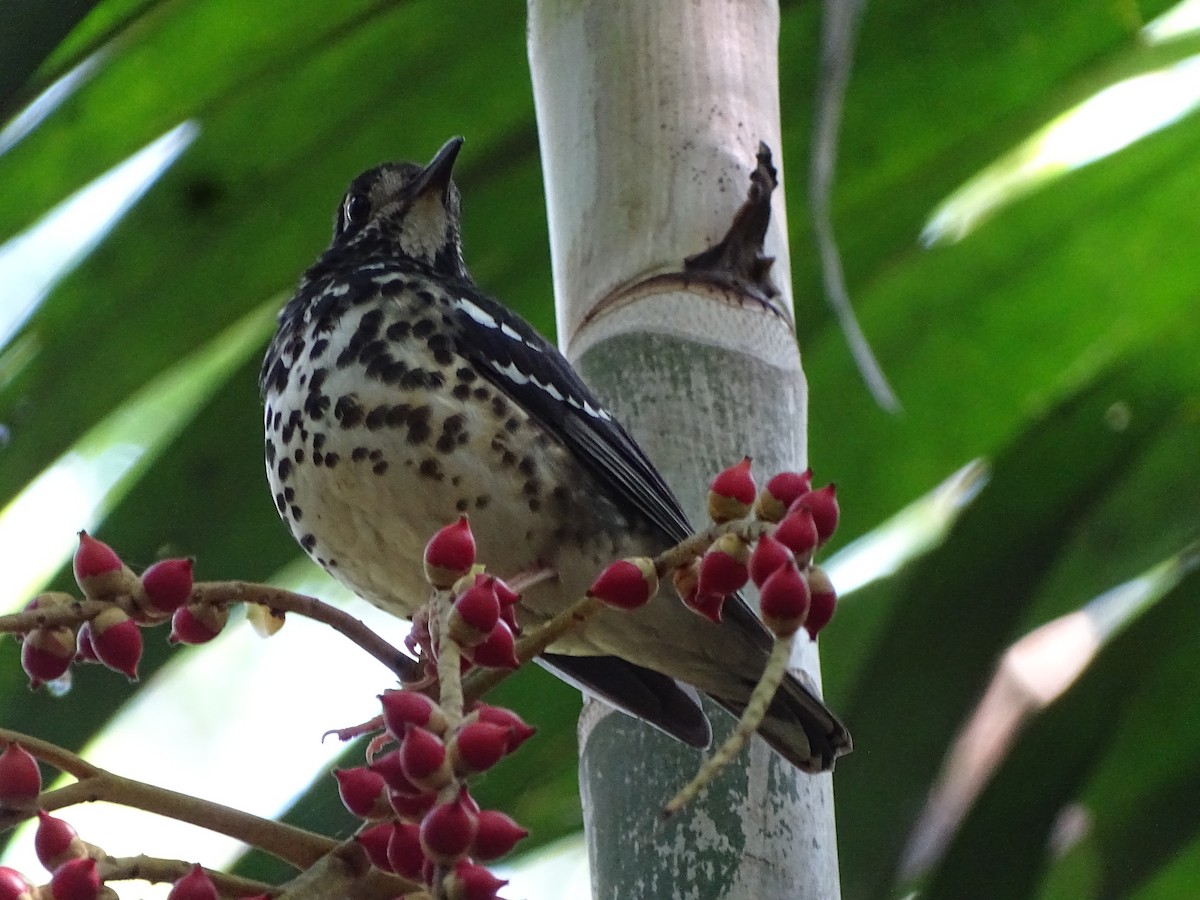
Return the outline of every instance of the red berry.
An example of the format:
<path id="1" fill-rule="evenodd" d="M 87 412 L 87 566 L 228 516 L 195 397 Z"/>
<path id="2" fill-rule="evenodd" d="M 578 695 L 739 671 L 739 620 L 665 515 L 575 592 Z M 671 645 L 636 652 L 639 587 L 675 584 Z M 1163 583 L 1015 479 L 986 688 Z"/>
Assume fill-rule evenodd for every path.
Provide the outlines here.
<path id="1" fill-rule="evenodd" d="M 707 507 L 710 518 L 718 524 L 745 517 L 750 511 L 756 495 L 756 487 L 751 471 L 751 459 L 747 456 L 738 463 L 723 470 L 711 482 L 707 498 Z"/>
<path id="2" fill-rule="evenodd" d="M 445 880 L 445 892 L 447 900 L 499 900 L 497 892 L 509 882 L 500 879 L 485 868 L 465 860 L 460 860 Z"/>
<path id="3" fill-rule="evenodd" d="M 168 640 L 172 643 L 182 643 L 192 645 L 202 644 L 212 640 L 221 632 L 228 620 L 228 608 L 205 603 L 190 603 L 176 609 L 172 617 L 172 628 Z"/>
<path id="4" fill-rule="evenodd" d="M 476 550 L 475 541 L 466 516 L 461 516 L 458 521 L 439 530 L 426 545 L 423 557 L 424 569 L 426 578 L 435 588 L 450 589 L 457 579 L 468 573 L 474 563 Z"/>
<path id="5" fill-rule="evenodd" d="M 504 813 L 494 810 L 485 810 L 477 813 L 478 823 L 477 834 L 471 848 L 471 857 L 486 861 L 495 859 L 503 856 L 512 850 L 516 843 L 528 835 L 528 831 Z"/>
<path id="6" fill-rule="evenodd" d="M 158 561 L 144 571 L 141 578 L 143 593 L 150 608 L 146 611 L 165 615 L 173 613 L 187 602 L 191 595 L 193 587 L 193 561 L 187 558 L 173 558 Z"/>
<path id="7" fill-rule="evenodd" d="M 498 599 L 502 608 L 510 607 L 516 604 L 520 599 L 521 595 L 512 589 L 506 582 L 498 578 L 494 580 L 494 585 Z"/>
<path id="8" fill-rule="evenodd" d="M 756 586 L 761 587 L 766 580 L 775 570 L 781 566 L 794 561 L 793 553 L 782 543 L 771 535 L 767 534 L 759 538 L 751 555 L 749 563 L 749 572 L 751 579 Z"/>
<path id="9" fill-rule="evenodd" d="M 394 824 L 387 847 L 387 858 L 392 871 L 404 877 L 415 881 L 421 878 L 422 869 L 427 859 L 421 847 L 419 835 L 419 825 L 407 822 Z"/>
<path id="10" fill-rule="evenodd" d="M 764 582 L 760 594 L 760 606 L 765 624 L 777 637 L 786 638 L 794 634 L 804 622 L 809 608 L 810 593 L 807 581 L 793 562 L 780 567 Z"/>
<path id="11" fill-rule="evenodd" d="M 22 667 L 30 679 L 31 687 L 35 688 L 46 682 L 53 681 L 63 676 L 70 667 L 75 655 L 76 639 L 74 630 L 67 626 L 47 626 L 35 628 L 24 635 L 21 656 Z"/>
<path id="12" fill-rule="evenodd" d="M 446 726 L 445 717 L 440 707 L 429 697 L 416 691 L 389 689 L 379 696 L 381 702 L 384 725 L 393 737 L 400 740 L 409 725 L 417 725 L 437 734 L 443 733 Z"/>
<path id="13" fill-rule="evenodd" d="M 417 793 L 422 790 L 407 779 L 403 773 L 400 750 L 396 749 L 376 757 L 371 761 L 369 768 L 382 776 L 388 787 L 407 793 Z"/>
<path id="14" fill-rule="evenodd" d="M 419 823 L 436 802 L 438 796 L 436 791 L 406 793 L 401 790 L 391 789 L 388 793 L 388 801 L 397 817 L 401 820 L 406 822 Z"/>
<path id="15" fill-rule="evenodd" d="M 76 648 L 75 663 L 98 663 L 99 659 L 96 653 L 92 637 L 92 628 L 90 620 L 82 623 L 79 628 L 76 638 Z"/>
<path id="16" fill-rule="evenodd" d="M 194 864 L 190 872 L 176 881 L 168 895 L 167 900 L 219 900 L 219 895 L 214 883 L 200 864 Z"/>
<path id="17" fill-rule="evenodd" d="M 803 506 L 799 500 L 783 520 L 777 525 L 773 534 L 774 538 L 790 549 L 800 563 L 807 563 L 818 543 L 819 535 L 810 508 Z"/>
<path id="18" fill-rule="evenodd" d="M 475 575 L 473 584 L 455 599 L 450 618 L 450 634 L 453 640 L 463 647 L 474 647 L 486 640 L 500 618 L 500 604 L 496 591 L 494 577 L 484 574 Z"/>
<path id="19" fill-rule="evenodd" d="M 836 487 L 832 483 L 818 490 L 810 492 L 800 497 L 794 505 L 804 506 L 811 511 L 819 537 L 819 545 L 825 544 L 836 530 L 840 516 L 840 510 L 836 497 Z"/>
<path id="20" fill-rule="evenodd" d="M 722 610 L 727 595 L 723 593 L 715 593 L 701 594 L 698 588 L 682 600 L 684 604 L 693 611 L 718 624 L 722 621 Z"/>
<path id="21" fill-rule="evenodd" d="M 812 639 L 816 639 L 818 633 L 831 619 L 835 611 L 837 595 L 833 585 L 825 571 L 817 566 L 812 566 L 808 573 L 808 579 L 811 595 L 811 601 L 805 626 Z"/>
<path id="22" fill-rule="evenodd" d="M 395 824 L 389 821 L 380 823 L 363 828 L 354 836 L 354 840 L 363 847 L 372 864 L 385 871 L 392 871 L 390 862 L 388 858 L 388 847 Z"/>
<path id="23" fill-rule="evenodd" d="M 449 783 L 453 776 L 443 741 L 431 732 L 417 726 L 412 726 L 406 732 L 400 747 L 400 763 L 405 777 L 414 785 L 423 790 L 436 790 Z"/>
<path id="24" fill-rule="evenodd" d="M 137 625 L 121 608 L 115 606 L 104 610 L 91 620 L 91 644 L 99 661 L 112 670 L 125 674 L 131 681 L 137 679 L 137 668 L 143 649 L 141 632 Z"/>
<path id="25" fill-rule="evenodd" d="M 88 599 L 108 600 L 121 595 L 135 593 L 138 586 L 137 577 L 122 561 L 112 548 L 91 536 L 85 531 L 79 531 L 79 544 L 73 559 L 73 571 L 78 585 Z"/>
<path id="26" fill-rule="evenodd" d="M 468 650 L 470 661 L 480 666 L 492 668 L 518 668 L 520 663 L 515 654 L 515 639 L 511 628 L 503 621 L 498 621 L 486 639 Z"/>
<path id="27" fill-rule="evenodd" d="M 52 871 L 64 862 L 87 855 L 87 851 L 74 828 L 67 822 L 51 815 L 43 810 L 38 810 L 39 823 L 35 833 L 34 842 L 35 852 L 39 861 L 48 871 Z"/>
<path id="28" fill-rule="evenodd" d="M 463 724 L 451 738 L 448 747 L 451 764 L 455 772 L 460 775 L 467 775 L 485 771 L 495 765 L 507 752 L 508 736 L 508 729 L 500 725 L 477 720 Z"/>
<path id="29" fill-rule="evenodd" d="M 735 592 L 745 585 L 749 578 L 749 572 L 747 564 L 750 554 L 749 547 L 741 537 L 735 534 L 727 533 L 717 538 L 700 560 L 697 590 L 699 596 L 719 595 L 723 597 Z"/>
<path id="30" fill-rule="evenodd" d="M 611 606 L 623 609 L 633 609 L 644 605 L 658 590 L 659 582 L 653 560 L 647 557 L 635 557 L 616 561 L 608 566 L 595 580 L 587 593 Z"/>
<path id="31" fill-rule="evenodd" d="M 529 725 L 514 712 L 505 708 L 481 703 L 476 706 L 474 713 L 479 720 L 504 726 L 508 733 L 506 752 L 510 753 L 536 733 L 536 729 Z"/>
<path id="32" fill-rule="evenodd" d="M 793 502 L 811 489 L 812 473 L 810 468 L 803 473 L 785 472 L 773 476 L 767 483 L 756 499 L 754 511 L 758 520 L 766 522 L 777 522 L 782 519 Z"/>
<path id="33" fill-rule="evenodd" d="M 40 770 L 36 759 L 18 743 L 9 743 L 0 755 L 0 806 L 8 808 L 20 808 L 30 806 L 42 790 L 42 780 Z"/>
<path id="34" fill-rule="evenodd" d="M 30 882 L 18 871 L 10 867 L 0 866 L 0 900 L 33 900 L 33 888 Z"/>
<path id="35" fill-rule="evenodd" d="M 333 774 L 337 782 L 339 795 L 343 804 L 352 815 L 366 819 L 380 818 L 388 813 L 389 809 L 384 792 L 386 787 L 384 779 L 379 773 L 365 767 L 357 767 L 349 769 L 334 769 Z"/>
<path id="36" fill-rule="evenodd" d="M 455 862 L 467 854 L 477 833 L 478 817 L 468 801 L 467 789 L 464 785 L 455 798 L 447 802 L 436 804 L 421 822 L 419 831 L 420 841 L 426 856 L 437 863 L 448 864 Z"/>
<path id="37" fill-rule="evenodd" d="M 96 860 L 91 858 L 77 858 L 66 861 L 55 869 L 50 881 L 50 888 L 55 900 L 95 900 L 99 897 L 101 884 L 96 866 Z"/>

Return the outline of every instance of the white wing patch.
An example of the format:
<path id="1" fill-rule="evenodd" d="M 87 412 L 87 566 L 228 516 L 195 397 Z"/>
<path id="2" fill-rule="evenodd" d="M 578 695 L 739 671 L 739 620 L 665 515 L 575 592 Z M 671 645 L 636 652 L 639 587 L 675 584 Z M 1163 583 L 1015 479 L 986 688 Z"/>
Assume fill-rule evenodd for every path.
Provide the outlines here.
<path id="1" fill-rule="evenodd" d="M 502 367 L 497 367 L 496 371 L 504 376 L 516 384 L 520 385 L 529 383 L 530 379 L 516 367 L 512 362 Z"/>
<path id="2" fill-rule="evenodd" d="M 477 323 L 491 329 L 495 329 L 500 326 L 496 319 L 476 304 L 468 299 L 464 298 L 457 298 L 455 301 L 455 306 L 464 312 Z"/>

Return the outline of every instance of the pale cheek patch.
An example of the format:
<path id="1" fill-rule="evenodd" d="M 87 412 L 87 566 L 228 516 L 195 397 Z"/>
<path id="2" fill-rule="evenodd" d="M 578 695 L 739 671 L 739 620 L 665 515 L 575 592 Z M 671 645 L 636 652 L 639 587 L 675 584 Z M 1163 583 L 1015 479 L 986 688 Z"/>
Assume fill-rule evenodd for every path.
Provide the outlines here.
<path id="1" fill-rule="evenodd" d="M 403 219 L 399 240 L 402 249 L 411 257 L 426 260 L 433 260 L 444 245 L 449 222 L 446 211 L 435 191 L 435 196 L 421 198 L 417 200 Z"/>

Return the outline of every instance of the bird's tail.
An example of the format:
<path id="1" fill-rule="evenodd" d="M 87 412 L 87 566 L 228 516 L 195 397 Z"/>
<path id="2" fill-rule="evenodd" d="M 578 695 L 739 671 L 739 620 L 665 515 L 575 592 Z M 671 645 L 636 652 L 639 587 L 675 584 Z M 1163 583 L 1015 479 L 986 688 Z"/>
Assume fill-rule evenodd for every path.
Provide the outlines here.
<path id="1" fill-rule="evenodd" d="M 803 771 L 815 773 L 831 770 L 837 757 L 851 752 L 852 742 L 848 731 L 811 688 L 789 673 L 780 685 L 758 732 L 783 757 Z M 748 701 L 748 695 L 739 699 L 711 696 L 714 701 L 739 719 Z"/>

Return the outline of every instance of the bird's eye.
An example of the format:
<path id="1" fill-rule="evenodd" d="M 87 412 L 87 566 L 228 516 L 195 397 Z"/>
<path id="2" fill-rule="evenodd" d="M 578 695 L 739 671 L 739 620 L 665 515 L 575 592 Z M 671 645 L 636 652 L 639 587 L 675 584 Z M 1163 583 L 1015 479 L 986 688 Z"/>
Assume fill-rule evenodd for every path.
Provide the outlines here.
<path id="1" fill-rule="evenodd" d="M 367 195 L 359 193 L 352 193 L 346 199 L 344 205 L 344 213 L 345 223 L 348 228 L 358 228 L 365 224 L 371 212 L 371 202 Z"/>

